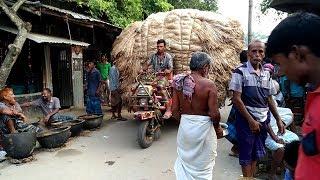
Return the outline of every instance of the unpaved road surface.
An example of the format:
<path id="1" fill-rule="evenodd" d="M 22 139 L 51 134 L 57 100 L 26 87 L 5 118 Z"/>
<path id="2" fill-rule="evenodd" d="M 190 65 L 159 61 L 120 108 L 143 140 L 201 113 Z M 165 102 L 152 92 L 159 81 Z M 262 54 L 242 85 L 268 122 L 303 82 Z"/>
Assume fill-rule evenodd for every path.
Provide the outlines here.
<path id="1" fill-rule="evenodd" d="M 24 164 L 14 165 L 7 161 L 0 163 L 0 180 L 27 180 L 32 179 L 51 180 L 90 180 L 166 180 L 174 180 L 175 178 L 173 166 L 176 158 L 176 137 L 178 127 L 170 122 L 162 131 L 162 135 L 160 140 L 153 143 L 151 147 L 147 149 L 141 149 L 138 145 L 136 140 L 137 132 L 137 122 L 132 120 L 126 121 L 111 121 L 105 120 L 102 127 L 95 131 L 84 131 L 81 136 L 69 140 L 66 146 L 52 151 L 41 149 L 35 150 L 34 155 L 35 160 Z M 231 145 L 225 138 L 218 141 L 218 154 L 214 171 L 214 179 L 221 180 L 230 180 L 239 179 L 241 174 L 240 167 L 237 159 L 228 155 Z M 222 116 L 224 120 L 227 113 L 222 110 Z M 130 114 L 125 114 L 126 117 L 130 118 Z M 108 119 L 108 115 L 104 118 Z"/>

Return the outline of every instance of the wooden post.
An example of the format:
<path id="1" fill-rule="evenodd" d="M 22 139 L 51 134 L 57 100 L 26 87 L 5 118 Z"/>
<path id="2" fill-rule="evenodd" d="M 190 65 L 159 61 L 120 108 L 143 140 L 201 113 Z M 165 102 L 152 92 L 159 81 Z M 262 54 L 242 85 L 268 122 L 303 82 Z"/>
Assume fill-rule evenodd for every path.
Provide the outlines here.
<path id="1" fill-rule="evenodd" d="M 44 52 L 45 60 L 44 64 L 43 79 L 43 87 L 45 87 L 49 88 L 53 91 L 52 77 L 51 60 L 50 51 L 50 47 L 48 45 L 44 45 Z"/>
<path id="2" fill-rule="evenodd" d="M 252 0 L 249 0 L 249 5 L 248 20 L 248 46 L 252 40 L 252 10 L 253 4 Z"/>
<path id="3" fill-rule="evenodd" d="M 83 82 L 83 57 L 82 48 L 79 46 L 73 46 L 72 49 L 72 54 L 71 58 L 72 62 L 72 74 L 73 94 L 73 103 L 74 107 L 79 108 L 83 108 L 84 106 L 84 101 Z"/>

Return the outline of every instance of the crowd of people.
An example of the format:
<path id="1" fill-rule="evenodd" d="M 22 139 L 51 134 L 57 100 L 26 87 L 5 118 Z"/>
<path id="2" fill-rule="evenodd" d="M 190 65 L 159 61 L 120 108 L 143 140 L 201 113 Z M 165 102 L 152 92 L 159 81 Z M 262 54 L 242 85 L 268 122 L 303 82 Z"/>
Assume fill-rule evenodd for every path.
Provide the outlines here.
<path id="1" fill-rule="evenodd" d="M 242 52 L 240 56 L 240 65 L 233 71 L 229 89 L 232 93 L 232 106 L 228 121 L 228 127 L 229 133 L 226 138 L 233 144 L 230 155 L 238 157 L 244 179 L 253 179 L 257 172 L 257 162 L 265 157 L 268 153 L 272 153 L 272 161 L 268 179 L 278 179 L 276 173 L 278 168 L 283 162 L 285 166 L 284 180 L 292 180 L 319 179 L 317 172 L 320 167 L 320 155 L 319 147 L 320 141 L 319 130 L 320 116 L 319 112 L 320 102 L 320 64 L 319 41 L 320 17 L 309 13 L 301 12 L 288 17 L 279 24 L 272 32 L 266 44 L 258 40 L 254 40 L 249 44 L 247 52 Z M 177 138 L 177 151 L 178 155 L 175 165 L 176 178 L 180 180 L 191 179 L 212 179 L 212 172 L 215 161 L 217 142 L 217 138 L 221 138 L 220 116 L 217 103 L 217 91 L 214 83 L 207 79 L 210 64 L 214 66 L 214 62 L 206 53 L 197 52 L 192 55 L 190 66 L 191 74 L 181 74 L 174 77 L 173 82 L 173 116 L 180 120 Z M 303 123 L 301 131 L 298 127 Z"/>

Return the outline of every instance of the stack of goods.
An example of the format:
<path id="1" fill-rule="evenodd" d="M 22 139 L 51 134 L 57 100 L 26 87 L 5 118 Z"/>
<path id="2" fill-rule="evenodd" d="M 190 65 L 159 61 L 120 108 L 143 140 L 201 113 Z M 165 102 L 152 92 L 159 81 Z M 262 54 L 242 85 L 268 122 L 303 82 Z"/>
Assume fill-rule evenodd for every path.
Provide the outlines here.
<path id="1" fill-rule="evenodd" d="M 195 10 L 196 9 L 178 9 L 167 12 L 162 12 L 150 15 L 147 19 L 141 22 L 136 22 L 127 27 L 117 38 L 113 45 L 112 55 L 115 59 L 116 66 L 118 67 L 123 80 L 122 89 L 125 92 L 129 92 L 130 85 L 133 83 L 141 68 L 148 60 L 151 54 L 156 52 L 156 43 L 158 39 L 165 39 L 167 43 L 167 52 L 173 56 L 174 68 L 174 73 L 188 72 L 190 59 L 193 52 L 200 51 L 208 53 L 214 61 L 210 73 L 210 79 L 214 81 L 218 89 L 219 103 L 222 105 L 226 96 L 228 83 L 231 76 L 231 72 L 239 63 L 239 54 L 243 48 L 243 32 L 240 26 L 239 22 L 226 18 L 212 12 Z"/>

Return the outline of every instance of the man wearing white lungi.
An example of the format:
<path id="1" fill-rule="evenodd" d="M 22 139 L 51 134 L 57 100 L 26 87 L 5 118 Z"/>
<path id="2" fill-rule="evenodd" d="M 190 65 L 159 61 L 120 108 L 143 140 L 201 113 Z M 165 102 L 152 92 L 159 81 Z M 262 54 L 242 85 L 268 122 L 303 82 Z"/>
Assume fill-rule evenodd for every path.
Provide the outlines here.
<path id="1" fill-rule="evenodd" d="M 201 52 L 194 52 L 191 58 L 190 65 L 191 74 L 180 74 L 174 77 L 173 84 L 173 114 L 176 119 L 180 119 L 180 122 L 177 139 L 177 152 L 178 156 L 174 167 L 177 180 L 212 180 L 212 173 L 215 162 L 217 143 L 217 137 L 219 138 L 223 137 L 223 130 L 219 124 L 220 120 L 220 114 L 218 109 L 217 96 L 217 90 L 215 84 L 207 78 L 211 66 L 212 60 L 208 54 Z"/>

